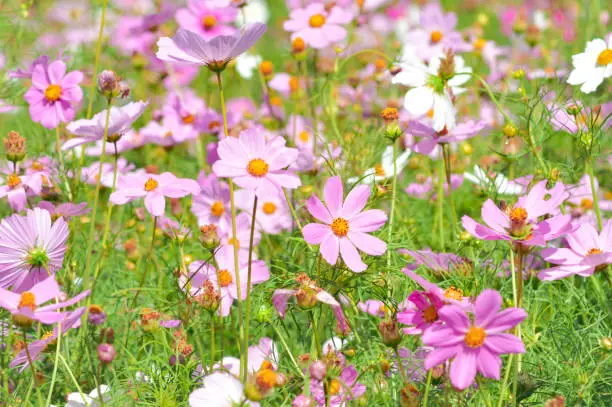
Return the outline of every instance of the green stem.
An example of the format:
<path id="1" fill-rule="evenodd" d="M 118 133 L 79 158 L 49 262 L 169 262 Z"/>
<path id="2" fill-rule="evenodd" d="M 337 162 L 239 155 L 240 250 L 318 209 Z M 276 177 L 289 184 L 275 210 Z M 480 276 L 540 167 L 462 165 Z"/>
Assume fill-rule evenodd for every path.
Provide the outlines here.
<path id="1" fill-rule="evenodd" d="M 589 159 L 586 164 L 588 175 L 589 175 L 590 185 L 592 191 L 593 205 L 597 220 L 598 228 L 601 232 L 603 226 L 601 213 L 598 196 L 595 185 L 595 178 L 593 170 L 593 167 Z"/>
<path id="2" fill-rule="evenodd" d="M 215 314 L 214 312 L 210 313 L 211 336 L 211 357 L 210 370 L 212 371 L 215 361 Z"/>
<path id="3" fill-rule="evenodd" d="M 55 129 L 56 137 L 56 147 L 60 165 L 60 171 L 62 174 L 61 176 L 63 179 L 66 190 L 67 191 L 69 200 L 72 201 L 73 197 L 70 185 L 68 181 L 63 153 L 61 147 L 60 126 L 59 128 L 59 124 Z M 77 179 L 79 178 L 77 175 Z"/>
<path id="4" fill-rule="evenodd" d="M 507 363 L 508 363 L 502 384 L 502 386 L 499 393 L 499 398 L 498 400 L 497 407 L 502 407 L 505 396 L 507 385 L 508 380 L 509 378 L 510 372 L 512 369 L 512 363 L 514 355 L 515 354 L 510 354 Z"/>
<path id="5" fill-rule="evenodd" d="M 58 330 L 57 338 L 56 351 L 54 366 L 52 376 L 50 387 L 45 405 L 49 406 L 51 402 L 54 386 L 57 377 L 57 373 L 59 362 L 59 357 L 61 345 L 62 331 L 62 324 L 61 322 L 57 324 Z"/>
<path id="6" fill-rule="evenodd" d="M 450 152 L 449 145 L 445 143 L 442 146 L 442 152 L 445 170 L 445 173 L 451 210 L 452 228 L 453 232 L 456 232 L 457 224 L 457 218 L 456 211 L 453 194 L 451 177 L 452 175 L 452 170 L 450 158 Z"/>
<path id="7" fill-rule="evenodd" d="M 29 349 L 27 339 L 27 335 L 26 330 L 24 327 L 22 330 L 25 350 L 26 356 L 32 372 L 32 378 L 33 388 L 35 386 L 39 405 L 44 405 L 39 389 L 36 383 L 36 371 Z"/>
<path id="8" fill-rule="evenodd" d="M 424 394 L 422 406 L 427 407 L 428 403 L 428 398 L 431 385 L 433 369 L 429 369 L 428 372 L 425 390 L 425 394 Z"/>
<path id="9" fill-rule="evenodd" d="M 440 160 L 440 166 L 438 174 L 438 197 L 437 195 L 438 203 L 438 213 L 439 233 L 439 237 L 441 249 L 443 252 L 445 249 L 445 241 L 444 218 L 444 181 L 443 177 L 444 169 L 444 164 L 443 160 Z"/>
<path id="10" fill-rule="evenodd" d="M 296 360 L 290 350 L 285 340 L 277 326 L 273 323 L 271 324 L 270 324 L 273 328 L 275 332 L 281 343 L 285 349 L 292 363 L 302 378 L 303 379 L 304 379 L 304 375 Z"/>
<path id="11" fill-rule="evenodd" d="M 394 217 L 396 200 L 397 192 L 397 164 L 396 162 L 397 158 L 396 141 L 393 141 L 392 145 L 393 151 L 393 169 L 392 188 L 391 205 L 389 217 L 389 225 L 387 239 L 387 245 L 390 245 L 392 240 L 393 235 Z M 388 246 L 387 251 L 387 273 L 389 273 L 391 265 L 391 250 Z"/>
<path id="12" fill-rule="evenodd" d="M 252 270 L 252 258 L 254 246 L 254 237 L 256 217 L 258 199 L 257 195 L 254 196 L 249 244 L 248 266 L 246 292 L 246 306 L 244 324 L 244 339 L 243 343 L 244 349 L 248 349 L 249 333 L 249 323 L 250 317 L 251 297 L 250 290 L 251 292 Z M 244 376 L 241 381 L 246 382 L 247 369 L 245 368 Z"/>
<path id="13" fill-rule="evenodd" d="M 138 290 L 137 290 L 135 295 L 132 301 L 132 304 L 130 308 L 133 308 L 136 304 L 139 295 L 144 285 L 145 279 L 146 281 L 146 276 L 150 267 L 149 266 L 154 246 L 156 228 L 157 224 L 157 216 L 153 216 L 153 222 L 151 234 L 151 238 L 149 250 L 146 257 L 147 260 L 145 264 L 145 268 L 140 281 Z"/>

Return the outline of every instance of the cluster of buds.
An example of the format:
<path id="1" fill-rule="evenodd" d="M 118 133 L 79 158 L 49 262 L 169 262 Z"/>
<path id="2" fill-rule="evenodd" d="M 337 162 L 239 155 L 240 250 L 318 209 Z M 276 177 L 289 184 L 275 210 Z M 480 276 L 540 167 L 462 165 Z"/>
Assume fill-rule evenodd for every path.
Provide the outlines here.
<path id="1" fill-rule="evenodd" d="M 394 142 L 402 135 L 402 131 L 401 127 L 398 122 L 399 114 L 397 109 L 393 107 L 388 107 L 382 110 L 380 115 L 384 122 L 385 128 L 384 133 L 386 138 Z"/>
<path id="2" fill-rule="evenodd" d="M 17 163 L 23 160 L 25 156 L 26 152 L 26 142 L 25 138 L 21 136 L 18 132 L 14 131 L 10 131 L 7 138 L 4 139 L 4 144 L 6 152 L 6 159 L 11 162 L 13 162 L 16 168 Z"/>
<path id="3" fill-rule="evenodd" d="M 201 290 L 195 298 L 195 300 L 202 308 L 210 313 L 214 313 L 218 308 L 220 304 L 221 300 L 221 296 L 218 289 L 216 288 L 210 280 L 205 280 L 202 285 Z"/>
<path id="4" fill-rule="evenodd" d="M 214 224 L 205 225 L 200 227 L 200 242 L 204 248 L 210 251 L 214 251 L 220 244 L 220 240 L 218 235 L 216 226 Z"/>
<path id="5" fill-rule="evenodd" d="M 186 335 L 183 330 L 177 330 L 173 332 L 174 339 L 173 346 L 179 356 L 179 361 L 182 363 L 185 357 L 188 357 L 193 351 L 193 346 L 189 343 Z"/>
<path id="6" fill-rule="evenodd" d="M 268 361 L 264 361 L 259 369 L 255 374 L 249 375 L 245 387 L 245 394 L 248 400 L 256 402 L 263 400 L 265 397 L 269 396 L 276 387 L 281 387 L 286 384 L 287 380 L 286 376 L 282 373 L 277 372 L 272 364 Z"/>
<path id="7" fill-rule="evenodd" d="M 98 89 L 102 95 L 104 95 L 109 101 L 117 97 L 124 99 L 128 97 L 130 93 L 130 89 L 126 82 L 122 81 L 120 77 L 112 70 L 104 70 L 98 75 L 97 80 Z"/>

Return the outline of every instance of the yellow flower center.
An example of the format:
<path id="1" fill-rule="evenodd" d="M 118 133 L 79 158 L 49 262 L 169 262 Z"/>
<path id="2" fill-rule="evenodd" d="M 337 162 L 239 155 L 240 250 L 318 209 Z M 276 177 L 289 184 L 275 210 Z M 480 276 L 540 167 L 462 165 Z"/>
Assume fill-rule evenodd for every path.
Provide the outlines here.
<path id="1" fill-rule="evenodd" d="M 430 38 L 431 43 L 435 44 L 441 41 L 443 37 L 443 33 L 437 30 L 432 32 L 431 31 Z"/>
<path id="2" fill-rule="evenodd" d="M 223 203 L 219 201 L 215 201 L 211 207 L 211 212 L 214 216 L 219 217 L 223 214 L 225 210 L 224 207 Z"/>
<path id="3" fill-rule="evenodd" d="M 463 294 L 461 290 L 453 286 L 452 286 L 445 290 L 444 295 L 445 298 L 461 301 L 463 297 Z"/>
<path id="4" fill-rule="evenodd" d="M 485 331 L 483 328 L 472 326 L 468 331 L 465 336 L 464 341 L 466 345 L 472 348 L 477 348 L 483 345 L 485 341 L 486 336 L 487 336 Z"/>
<path id="5" fill-rule="evenodd" d="M 302 131 L 298 136 L 301 141 L 304 142 L 308 142 L 310 138 L 310 133 L 306 131 Z"/>
<path id="6" fill-rule="evenodd" d="M 44 94 L 45 98 L 49 101 L 54 102 L 60 99 L 62 90 L 60 86 L 56 84 L 51 84 L 45 89 Z"/>
<path id="7" fill-rule="evenodd" d="M 598 248 L 592 248 L 587 252 L 587 256 L 598 254 L 601 254 L 602 252 L 602 250 Z"/>
<path id="8" fill-rule="evenodd" d="M 215 16 L 211 15 L 206 15 L 202 20 L 202 25 L 205 30 L 209 30 L 213 28 L 216 25 L 217 21 Z"/>
<path id="9" fill-rule="evenodd" d="M 376 164 L 374 167 L 376 176 L 383 177 L 385 177 L 386 174 L 382 164 Z"/>
<path id="10" fill-rule="evenodd" d="M 232 283 L 233 279 L 231 273 L 227 270 L 220 270 L 217 275 L 218 279 L 218 282 L 219 286 L 223 287 L 227 287 L 228 286 Z"/>
<path id="11" fill-rule="evenodd" d="M 228 239 L 228 245 L 233 246 L 235 241 L 236 246 L 239 248 L 240 248 L 240 243 L 238 239 L 234 239 L 233 237 Z"/>
<path id="12" fill-rule="evenodd" d="M 277 208 L 275 204 L 271 202 L 266 202 L 263 204 L 263 208 L 262 208 L 264 213 L 270 215 L 274 214 Z"/>
<path id="13" fill-rule="evenodd" d="M 156 189 L 158 186 L 159 185 L 157 181 L 152 178 L 149 178 L 146 182 L 144 186 L 145 191 L 150 192 Z"/>
<path id="14" fill-rule="evenodd" d="M 482 38 L 479 38 L 475 40 L 473 44 L 475 51 L 479 52 L 483 50 L 483 49 L 486 44 L 486 40 Z"/>
<path id="15" fill-rule="evenodd" d="M 348 234 L 349 230 L 349 224 L 347 220 L 343 218 L 338 218 L 334 219 L 331 225 L 332 232 L 337 236 L 340 237 L 344 237 Z"/>
<path id="16" fill-rule="evenodd" d="M 268 172 L 269 166 L 265 161 L 259 158 L 257 158 L 252 160 L 248 163 L 247 170 L 249 174 L 255 177 L 261 177 L 265 176 Z"/>
<path id="17" fill-rule="evenodd" d="M 527 219 L 528 215 L 527 211 L 523 208 L 519 207 L 513 207 L 509 213 L 509 217 L 512 223 L 515 224 L 520 225 L 524 224 Z"/>
<path id="18" fill-rule="evenodd" d="M 297 78 L 293 76 L 291 76 L 289 80 L 289 83 L 290 91 L 293 93 L 297 91 L 299 87 L 299 83 Z"/>
<path id="19" fill-rule="evenodd" d="M 7 179 L 7 184 L 11 190 L 12 189 L 13 189 L 20 185 L 22 182 L 20 178 L 20 177 L 15 174 L 10 174 Z"/>
<path id="20" fill-rule="evenodd" d="M 28 291 L 24 291 L 26 292 L 21 293 L 19 304 L 18 303 L 18 308 L 22 308 L 26 307 L 31 309 L 33 312 L 36 308 L 36 306 L 35 297 L 33 293 Z"/>
<path id="21" fill-rule="evenodd" d="M 311 16 L 309 20 L 309 25 L 314 28 L 318 28 L 322 27 L 325 23 L 326 21 L 325 17 L 321 14 L 316 14 L 312 16 Z"/>
<path id="22" fill-rule="evenodd" d="M 329 384 L 329 388 L 328 390 L 330 395 L 333 396 L 339 394 L 341 389 L 341 385 L 340 383 L 337 379 L 333 379 Z"/>
<path id="23" fill-rule="evenodd" d="M 606 66 L 610 64 L 612 64 L 612 49 L 607 49 L 603 50 L 599 55 L 597 59 L 597 64 L 601 66 Z"/>
<path id="24" fill-rule="evenodd" d="M 432 118 L 433 118 L 434 114 L 434 110 L 433 109 L 429 109 L 427 113 L 427 117 Z"/>
<path id="25" fill-rule="evenodd" d="M 183 117 L 182 116 L 182 120 L 184 124 L 190 124 L 194 122 L 195 118 L 196 117 L 192 114 L 189 114 Z"/>
<path id="26" fill-rule="evenodd" d="M 593 208 L 593 202 L 591 199 L 585 198 L 583 198 L 580 204 L 581 208 L 586 209 L 584 210 L 589 210 Z"/>
<path id="27" fill-rule="evenodd" d="M 271 98 L 270 97 L 270 101 L 271 105 L 276 106 L 281 106 L 282 104 L 282 99 L 280 97 L 276 96 L 275 96 Z"/>
<path id="28" fill-rule="evenodd" d="M 44 170 L 44 168 L 43 164 L 38 161 L 33 161 L 31 165 L 31 169 L 36 171 L 40 171 Z"/>
<path id="29" fill-rule="evenodd" d="M 422 316 L 426 323 L 432 323 L 438 320 L 438 314 L 436 309 L 435 306 L 431 305 L 425 309 L 422 313 Z"/>

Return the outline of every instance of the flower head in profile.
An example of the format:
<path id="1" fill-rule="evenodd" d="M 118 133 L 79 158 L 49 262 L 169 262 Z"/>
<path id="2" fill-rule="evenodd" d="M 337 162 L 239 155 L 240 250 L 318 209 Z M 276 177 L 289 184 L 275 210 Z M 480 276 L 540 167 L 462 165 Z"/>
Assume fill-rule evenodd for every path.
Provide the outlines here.
<path id="1" fill-rule="evenodd" d="M 180 64 L 197 65 L 202 65 L 213 71 L 218 72 L 224 70 L 228 63 L 249 49 L 266 31 L 266 25 L 261 23 L 254 23 L 231 35 L 220 35 L 208 40 L 191 31 L 180 28 L 173 38 L 165 37 L 160 38 L 157 44 L 159 48 L 156 56 L 161 60 Z"/>
<path id="2" fill-rule="evenodd" d="M 65 220 L 69 220 L 70 218 L 85 215 L 91 211 L 91 209 L 87 207 L 87 203 L 83 202 L 78 204 L 76 204 L 69 202 L 63 203 L 56 206 L 52 203 L 48 201 L 42 201 L 38 203 L 38 207 L 45 210 L 49 212 L 53 220 L 56 220 L 60 218 L 64 218 Z"/>
<path id="3" fill-rule="evenodd" d="M 338 175 L 327 179 L 323 192 L 325 204 L 314 194 L 307 202 L 306 206 L 311 215 L 321 223 L 310 223 L 303 228 L 304 239 L 311 244 L 319 244 L 322 257 L 331 265 L 335 265 L 340 255 L 348 268 L 355 272 L 361 272 L 368 268 L 361 258 L 358 249 L 370 255 L 380 256 L 388 249 L 385 242 L 369 234 L 381 228 L 386 222 L 387 216 L 383 211 L 374 209 L 364 210 L 371 192 L 369 185 L 360 185 L 352 189 L 344 200 L 342 180 Z"/>
<path id="4" fill-rule="evenodd" d="M 595 271 L 605 269 L 607 265 L 612 263 L 612 219 L 607 221 L 600 234 L 593 225 L 587 223 L 583 223 L 574 231 L 564 236 L 568 244 L 569 248 L 547 248 L 542 251 L 542 257 L 548 262 L 556 265 L 556 266 L 542 270 L 538 274 L 538 278 L 542 280 L 555 280 L 573 275 L 578 275 L 584 277 L 591 276 Z"/>
<path id="5" fill-rule="evenodd" d="M 68 225 L 63 218 L 59 218 L 53 222 L 49 212 L 40 208 L 36 208 L 28 210 L 25 216 L 15 214 L 4 219 L 0 224 L 0 288 L 7 288 L 12 287 L 12 291 L 16 293 L 30 289 L 33 285 L 46 279 L 62 267 L 69 231 Z"/>
<path id="6" fill-rule="evenodd" d="M 428 155 L 433 153 L 438 145 L 458 143 L 469 139 L 481 133 L 487 126 L 486 122 L 481 120 L 477 122 L 471 120 L 461 123 L 450 129 L 444 128 L 440 131 L 435 130 L 426 124 L 419 121 L 411 120 L 406 131 L 415 136 L 421 139 L 411 148 L 416 152 L 420 154 Z"/>
<path id="7" fill-rule="evenodd" d="M 69 132 L 77 136 L 65 142 L 61 149 L 68 150 L 85 143 L 96 142 L 104 139 L 106 124 L 106 119 L 108 111 L 105 110 L 98 113 L 91 119 L 82 119 L 72 122 L 66 127 Z M 141 116 L 148 105 L 148 102 L 138 101 L 140 102 L 133 102 L 121 107 L 111 107 L 108 124 L 107 140 L 113 142 L 119 141 L 124 134 L 129 130 L 134 122 Z"/>
<path id="8" fill-rule="evenodd" d="M 490 173 L 478 165 L 474 165 L 473 169 L 473 173 L 468 172 L 464 172 L 464 178 L 469 181 L 477 185 L 481 189 L 486 192 L 490 191 L 493 193 L 505 195 L 523 195 L 526 191 L 526 185 L 518 179 L 510 180 L 502 173 Z"/>
<path id="9" fill-rule="evenodd" d="M 568 232 L 570 228 L 571 215 L 557 214 L 559 205 L 568 197 L 564 184 L 558 183 L 551 189 L 547 189 L 547 181 L 545 180 L 535 185 L 528 194 L 520 197 L 515 205 L 506 207 L 503 211 L 490 199 L 483 204 L 482 211 L 482 217 L 487 226 L 481 225 L 466 215 L 462 218 L 463 227 L 472 235 L 483 240 L 499 240 L 514 241 L 527 246 L 542 246 L 548 241 L 559 237 Z M 539 220 L 543 215 L 554 215 L 544 220 Z"/>
<path id="10" fill-rule="evenodd" d="M 60 59 L 47 64 L 42 63 L 35 65 L 32 71 L 32 85 L 23 97 L 29 104 L 29 110 L 32 120 L 40 123 L 48 129 L 56 128 L 60 123 L 65 123 L 73 120 L 75 113 L 75 105 L 82 100 L 83 94 L 79 84 L 83 79 L 83 73 L 74 70 L 66 75 L 66 64 Z"/>
<path id="11" fill-rule="evenodd" d="M 238 138 L 226 137 L 220 141 L 217 150 L 220 159 L 213 164 L 213 171 L 219 177 L 231 178 L 235 184 L 243 188 L 253 190 L 256 194 L 272 190 L 279 190 L 283 188 L 294 189 L 301 185 L 300 177 L 285 169 L 295 161 L 298 155 L 298 149 L 285 147 L 286 141 L 283 137 L 275 137 L 267 141 L 265 135 L 254 129 L 248 129 L 241 132 Z"/>
<path id="12" fill-rule="evenodd" d="M 502 361 L 499 355 L 509 353 L 525 353 L 524 343 L 517 337 L 505 332 L 514 327 L 524 320 L 528 314 L 521 308 L 510 308 L 500 311 L 502 303 L 502 296 L 496 290 L 486 289 L 475 299 L 473 317 L 471 319 L 466 311 L 455 305 L 448 305 L 441 308 L 438 312 L 441 323 L 431 327 L 424 332 L 422 338 L 424 344 L 435 348 L 425 359 L 425 368 L 430 369 L 442 363 L 452 359 L 450 370 L 450 379 L 453 386 L 461 390 L 465 389 L 473 383 L 477 372 L 485 377 L 499 380 Z"/>
<path id="13" fill-rule="evenodd" d="M 129 174 L 120 178 L 117 185 L 117 190 L 111 194 L 109 200 L 115 204 L 122 205 L 137 199 L 144 198 L 145 207 L 150 214 L 155 217 L 164 215 L 165 210 L 165 198 L 181 198 L 191 194 L 197 194 L 200 188 L 196 181 L 185 178 L 179 178 L 169 172 L 165 172 L 161 174 L 137 173 Z"/>
<path id="14" fill-rule="evenodd" d="M 335 6 L 328 10 L 322 3 L 317 2 L 309 5 L 303 9 L 296 9 L 292 11 L 289 16 L 289 20 L 285 21 L 283 26 L 286 31 L 292 32 L 292 41 L 299 37 L 309 46 L 316 49 L 320 49 L 325 48 L 332 44 L 337 43 L 345 39 L 347 35 L 347 31 L 343 26 L 351 21 L 353 17 L 352 13 Z"/>
<path id="15" fill-rule="evenodd" d="M 585 51 L 572 56 L 572 61 L 573 69 L 567 79 L 567 83 L 571 85 L 581 85 L 580 90 L 585 93 L 589 93 L 594 92 L 605 79 L 612 76 L 612 36 L 609 36 L 607 43 L 604 39 L 598 38 L 592 40 L 587 43 Z"/>

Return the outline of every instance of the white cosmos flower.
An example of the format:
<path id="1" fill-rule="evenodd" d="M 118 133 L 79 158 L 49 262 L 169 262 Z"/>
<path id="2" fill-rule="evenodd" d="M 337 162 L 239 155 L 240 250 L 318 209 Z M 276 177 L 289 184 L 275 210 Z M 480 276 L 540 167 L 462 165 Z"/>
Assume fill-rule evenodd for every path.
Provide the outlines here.
<path id="1" fill-rule="evenodd" d="M 597 39 L 587 42 L 586 48 L 584 52 L 572 56 L 572 63 L 574 68 L 567 79 L 567 83 L 571 85 L 582 85 L 580 90 L 585 93 L 590 93 L 596 90 L 605 78 L 612 76 L 612 34 L 608 40 L 608 44 L 602 39 Z"/>
<path id="2" fill-rule="evenodd" d="M 362 177 L 355 177 L 349 178 L 348 182 L 352 184 L 359 181 L 364 184 L 373 184 L 393 177 L 394 170 L 393 161 L 393 146 L 387 146 L 382 155 L 381 163 L 372 168 L 367 169 L 364 173 Z M 407 164 L 412 150 L 407 150 L 396 157 L 396 173 L 400 174 Z"/>
<path id="3" fill-rule="evenodd" d="M 236 60 L 236 69 L 238 73 L 242 78 L 247 79 L 252 78 L 254 70 L 256 70 L 262 61 L 262 57 L 258 55 L 255 55 L 247 53 L 242 53 Z"/>
<path id="4" fill-rule="evenodd" d="M 470 79 L 471 67 L 466 67 L 463 58 L 459 56 L 454 56 L 454 63 L 455 69 L 453 75 L 446 82 L 445 87 L 439 73 L 441 62 L 446 56 L 438 55 L 430 60 L 429 65 L 418 62 L 407 62 L 399 64 L 403 70 L 393 77 L 392 82 L 412 87 L 407 93 L 404 100 L 404 106 L 412 116 L 420 116 L 428 114 L 432 117 L 434 131 L 442 131 L 445 127 L 448 131 L 456 126 L 456 110 L 453 103 L 453 97 L 464 92 L 465 88 L 460 87 Z"/>
<path id="5" fill-rule="evenodd" d="M 264 0 L 249 0 L 245 6 L 242 6 L 242 10 L 238 14 L 236 20 L 236 24 L 239 28 L 249 24 L 257 22 L 263 23 L 267 23 L 269 19 L 270 15 L 267 4 Z"/>
<path id="6" fill-rule="evenodd" d="M 220 372 L 215 372 L 203 378 L 204 386 L 192 392 L 189 397 L 189 403 L 190 407 L 233 407 L 237 405 L 255 407 L 259 406 L 259 403 L 247 401 L 241 404 L 244 400 L 244 389 L 242 384 L 239 379 L 228 373 Z"/>
<path id="7" fill-rule="evenodd" d="M 490 177 L 480 166 L 476 165 L 473 167 L 474 173 L 464 172 L 464 178 L 473 183 L 479 186 L 484 190 L 494 188 L 497 193 L 505 195 L 519 195 L 525 193 L 525 187 L 517 183 L 506 178 L 503 174 L 499 173 L 492 177 Z"/>
<path id="8" fill-rule="evenodd" d="M 78 392 L 71 393 L 67 396 L 67 400 L 66 407 L 83 407 L 87 406 L 94 407 L 100 407 L 99 397 L 101 393 L 102 399 L 105 405 L 109 403 L 111 399 L 110 394 L 110 389 L 107 385 L 101 384 L 98 392 L 98 388 L 94 388 L 88 395 L 82 395 Z"/>

